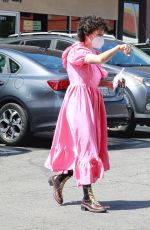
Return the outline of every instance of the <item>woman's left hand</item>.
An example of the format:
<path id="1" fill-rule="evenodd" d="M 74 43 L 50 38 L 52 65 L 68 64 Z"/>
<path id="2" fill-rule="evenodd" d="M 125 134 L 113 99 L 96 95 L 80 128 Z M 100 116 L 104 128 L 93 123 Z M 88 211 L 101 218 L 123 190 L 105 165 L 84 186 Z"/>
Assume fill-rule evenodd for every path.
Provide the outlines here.
<path id="1" fill-rule="evenodd" d="M 125 55 L 130 56 L 131 52 L 131 49 L 129 45 L 127 44 L 122 44 L 124 45 L 119 45 L 119 48 Z"/>

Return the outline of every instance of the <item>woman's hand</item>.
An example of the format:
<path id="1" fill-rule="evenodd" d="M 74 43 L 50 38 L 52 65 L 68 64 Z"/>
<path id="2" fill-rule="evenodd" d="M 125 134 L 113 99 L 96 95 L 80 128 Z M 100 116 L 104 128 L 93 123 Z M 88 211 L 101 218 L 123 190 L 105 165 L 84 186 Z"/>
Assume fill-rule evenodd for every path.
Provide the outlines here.
<path id="1" fill-rule="evenodd" d="M 119 50 L 121 50 L 125 55 L 130 56 L 131 52 L 131 50 L 130 46 L 126 44 L 121 44 L 123 45 L 119 45 Z"/>

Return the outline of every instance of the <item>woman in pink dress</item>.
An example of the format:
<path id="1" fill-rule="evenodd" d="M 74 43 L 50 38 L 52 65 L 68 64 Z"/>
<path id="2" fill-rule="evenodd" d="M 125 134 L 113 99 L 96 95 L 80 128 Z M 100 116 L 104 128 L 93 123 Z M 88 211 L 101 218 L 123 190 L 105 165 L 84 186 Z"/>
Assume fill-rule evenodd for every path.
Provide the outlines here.
<path id="1" fill-rule="evenodd" d="M 52 171 L 59 173 L 49 178 L 49 184 L 53 186 L 54 190 L 54 198 L 59 204 L 63 203 L 62 189 L 66 181 L 72 176 L 75 178 L 77 186 L 83 186 L 83 198 L 81 202 L 81 209 L 93 212 L 105 212 L 108 210 L 100 204 L 95 198 L 93 194 L 91 184 L 96 182 L 98 179 L 102 179 L 104 175 L 104 171 L 109 170 L 110 167 L 107 149 L 107 130 L 106 115 L 103 98 L 98 88 L 100 81 L 104 79 L 107 75 L 107 73 L 100 65 L 105 62 L 113 56 L 116 52 L 121 51 L 127 54 L 130 52 L 129 47 L 125 44 L 117 46 L 101 54 L 96 54 L 93 48 L 99 48 L 104 44 L 103 35 L 107 28 L 105 22 L 100 17 L 92 16 L 82 17 L 79 24 L 78 33 L 79 41 L 69 47 L 64 51 L 62 56 L 63 64 L 67 71 L 70 82 L 70 84 L 66 92 L 64 99 L 58 118 L 52 145 L 47 159 L 44 165 Z"/>

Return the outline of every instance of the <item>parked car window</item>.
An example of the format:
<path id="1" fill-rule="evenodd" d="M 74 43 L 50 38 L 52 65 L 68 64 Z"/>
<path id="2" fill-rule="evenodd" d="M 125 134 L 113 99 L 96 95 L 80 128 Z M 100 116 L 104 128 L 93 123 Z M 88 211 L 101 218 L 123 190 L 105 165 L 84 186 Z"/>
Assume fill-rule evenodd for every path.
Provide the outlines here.
<path id="1" fill-rule="evenodd" d="M 148 49 L 145 48 L 141 49 L 141 50 L 150 56 L 150 49 L 146 48 Z"/>
<path id="2" fill-rule="evenodd" d="M 127 56 L 125 55 L 121 52 L 116 53 L 107 63 L 112 65 L 123 66 L 127 66 L 150 65 L 150 57 L 146 54 L 140 50 L 133 46 L 132 47 L 132 51 L 130 56 Z M 104 46 L 100 49 L 103 52 L 112 48 L 119 44 L 118 41 L 109 41 L 109 42 L 105 40 Z"/>
<path id="3" fill-rule="evenodd" d="M 150 55 L 150 43 L 146 44 L 147 43 L 143 44 L 145 43 L 141 44 L 139 43 L 134 45 L 136 46 L 136 47 L 140 49 L 147 54 Z"/>
<path id="4" fill-rule="evenodd" d="M 73 44 L 71 43 L 66 41 L 62 41 L 58 40 L 56 46 L 56 50 L 60 50 L 63 51 L 69 46 Z"/>
<path id="5" fill-rule="evenodd" d="M 20 44 L 20 41 L 13 41 L 15 42 L 11 42 L 11 44 L 16 44 L 16 45 Z"/>
<path id="6" fill-rule="evenodd" d="M 49 48 L 51 43 L 51 40 L 29 40 L 31 41 L 26 41 L 25 44 L 28 45 L 32 46 L 36 46 L 44 48 Z"/>
<path id="7" fill-rule="evenodd" d="M 0 73 L 4 73 L 4 71 L 6 64 L 6 59 L 4 55 L 0 54 Z"/>
<path id="8" fill-rule="evenodd" d="M 63 68 L 62 63 L 62 62 L 61 58 L 56 57 L 43 54 L 27 53 L 24 54 L 33 60 L 37 62 L 45 67 L 50 70 L 53 69 L 58 69 Z"/>
<path id="9" fill-rule="evenodd" d="M 10 69 L 11 73 L 16 73 L 19 69 L 19 65 L 15 62 L 13 60 L 9 59 Z"/>

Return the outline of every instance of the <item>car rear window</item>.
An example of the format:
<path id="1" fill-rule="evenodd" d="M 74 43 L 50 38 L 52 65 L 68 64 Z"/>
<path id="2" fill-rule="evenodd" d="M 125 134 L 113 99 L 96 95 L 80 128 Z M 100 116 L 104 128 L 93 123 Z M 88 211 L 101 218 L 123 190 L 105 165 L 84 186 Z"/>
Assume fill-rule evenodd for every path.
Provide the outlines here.
<path id="1" fill-rule="evenodd" d="M 18 45 L 22 42 L 20 41 L 13 41 L 15 42 L 10 42 L 10 44 L 16 44 Z"/>
<path id="2" fill-rule="evenodd" d="M 40 64 L 46 68 L 50 70 L 55 69 L 59 69 L 63 68 L 62 61 L 62 59 L 58 57 L 51 56 L 43 54 L 36 54 L 30 53 L 26 53 L 24 54 L 33 60 Z"/>
<path id="3" fill-rule="evenodd" d="M 68 46 L 72 45 L 72 43 L 65 41 L 58 40 L 56 46 L 56 50 L 64 51 Z"/>
<path id="4" fill-rule="evenodd" d="M 35 40 L 25 41 L 25 44 L 28 45 L 32 46 L 36 46 L 44 48 L 49 48 L 51 43 L 51 42 L 50 38 L 49 40 Z"/>

